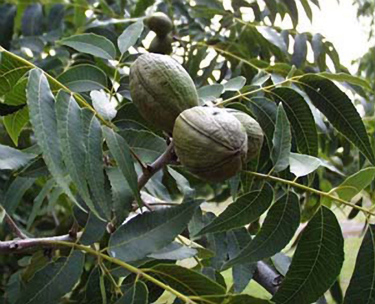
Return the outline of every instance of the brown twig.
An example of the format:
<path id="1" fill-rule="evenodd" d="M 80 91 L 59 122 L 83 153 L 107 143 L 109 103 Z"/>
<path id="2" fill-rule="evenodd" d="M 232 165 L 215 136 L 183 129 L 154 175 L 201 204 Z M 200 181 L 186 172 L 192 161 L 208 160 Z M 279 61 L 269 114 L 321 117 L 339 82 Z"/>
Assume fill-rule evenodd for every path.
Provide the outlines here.
<path id="1" fill-rule="evenodd" d="M 5 222 L 8 224 L 8 225 L 14 234 L 21 239 L 26 239 L 28 238 L 21 230 L 14 221 L 4 209 L 5 214 L 4 217 Z"/>

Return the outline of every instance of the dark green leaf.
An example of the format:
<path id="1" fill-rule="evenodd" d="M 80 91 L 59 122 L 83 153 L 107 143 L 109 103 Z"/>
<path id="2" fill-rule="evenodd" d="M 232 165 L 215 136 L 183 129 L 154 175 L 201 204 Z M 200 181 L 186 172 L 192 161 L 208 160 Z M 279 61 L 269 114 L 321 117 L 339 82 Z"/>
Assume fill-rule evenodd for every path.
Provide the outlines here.
<path id="1" fill-rule="evenodd" d="M 88 92 L 86 91 L 105 89 L 107 86 L 107 77 L 103 71 L 97 67 L 92 65 L 86 64 L 81 65 L 73 66 L 62 74 L 58 76 L 57 80 L 71 90 L 75 92 Z"/>
<path id="2" fill-rule="evenodd" d="M 35 182 L 35 178 L 31 178 L 17 177 L 10 185 L 5 194 L 2 204 L 8 214 L 12 215 L 15 211 L 22 198 L 25 193 L 33 184 Z"/>
<path id="3" fill-rule="evenodd" d="M 350 74 L 344 73 L 338 73 L 334 74 L 332 73 L 322 72 L 318 74 L 316 75 L 318 75 L 331 80 L 341 82 L 346 82 L 354 85 L 359 86 L 372 92 L 372 89 L 370 85 L 367 80 L 364 79 Z"/>
<path id="4" fill-rule="evenodd" d="M 315 301 L 333 284 L 340 272 L 344 259 L 343 242 L 343 238 L 340 226 L 334 214 L 327 207 L 321 207 L 309 223 L 303 232 L 288 272 L 285 277 L 280 287 L 272 300 L 281 304 L 285 303 L 308 304 Z"/>
<path id="5" fill-rule="evenodd" d="M 160 278 L 173 288 L 187 296 L 219 295 L 225 295 L 225 289 L 219 284 L 205 276 L 200 273 L 193 270 L 176 265 L 166 264 L 160 264 L 153 267 L 152 271 L 156 276 Z"/>
<path id="6" fill-rule="evenodd" d="M 138 0 L 136 3 L 135 9 L 132 15 L 134 17 L 138 17 L 144 14 L 145 10 L 150 6 L 154 4 L 155 0 Z"/>
<path id="7" fill-rule="evenodd" d="M 108 146 L 112 154 L 116 161 L 118 166 L 122 173 L 125 177 L 131 190 L 132 190 L 134 196 L 137 200 L 140 205 L 142 204 L 138 188 L 138 180 L 131 154 L 130 149 L 126 141 L 120 135 L 116 133 L 112 130 L 107 127 L 103 127 L 104 135 Z"/>
<path id="8" fill-rule="evenodd" d="M 290 16 L 292 20 L 293 25 L 294 29 L 297 25 L 298 21 L 298 11 L 297 6 L 295 0 L 286 0 L 282 1 L 284 2 L 288 9 Z"/>
<path id="9" fill-rule="evenodd" d="M 59 299 L 71 290 L 77 282 L 81 275 L 84 264 L 84 254 L 79 251 L 75 251 L 68 257 L 63 257 L 54 262 L 51 263 L 36 273 L 32 279 L 26 285 L 25 289 L 19 294 L 19 298 L 17 299 L 16 304 L 44 304 L 57 303 Z"/>
<path id="10" fill-rule="evenodd" d="M 19 150 L 6 146 L 0 144 L 0 170 L 15 170 L 25 165 L 32 159 L 36 157 L 36 155 L 31 153 L 25 153 Z"/>
<path id="11" fill-rule="evenodd" d="M 284 170 L 288 167 L 289 163 L 289 159 L 291 148 L 291 133 L 290 124 L 285 112 L 282 104 L 280 103 L 278 107 L 277 113 L 276 124 L 275 130 L 272 142 L 273 142 L 273 148 L 271 156 L 272 160 L 274 164 L 274 171 L 279 172 Z"/>
<path id="12" fill-rule="evenodd" d="M 125 295 L 121 297 L 118 301 L 115 302 L 115 304 L 148 304 L 148 289 L 146 285 L 146 284 L 141 281 L 136 281 L 136 282 L 130 289 L 126 291 Z"/>
<path id="13" fill-rule="evenodd" d="M 12 38 L 14 26 L 14 20 L 16 13 L 17 8 L 16 5 L 10 4 L 4 4 L 0 5 L 0 45 L 6 49 L 9 49 Z"/>
<path id="14" fill-rule="evenodd" d="M 193 257 L 197 254 L 197 250 L 186 246 L 184 246 L 176 242 L 173 242 L 168 245 L 160 250 L 149 255 L 148 256 L 148 257 L 156 259 L 165 260 L 181 260 Z"/>
<path id="15" fill-rule="evenodd" d="M 283 39 L 279 33 L 274 29 L 268 26 L 257 26 L 257 29 L 260 34 L 271 43 L 278 47 L 282 52 L 287 53 L 287 47 L 284 40 Z"/>
<path id="16" fill-rule="evenodd" d="M 229 80 L 229 81 L 224 84 L 224 90 L 227 91 L 239 91 L 244 86 L 246 82 L 246 78 L 242 76 L 238 76 L 238 77 L 233 78 Z"/>
<path id="17" fill-rule="evenodd" d="M 250 223 L 257 219 L 268 209 L 272 202 L 273 198 L 273 191 L 270 185 L 266 183 L 261 190 L 256 190 L 243 195 L 230 205 L 216 218 L 199 232 L 198 235 L 229 230 L 230 229 L 240 227 Z"/>
<path id="18" fill-rule="evenodd" d="M 361 118 L 351 101 L 334 83 L 329 80 L 319 76 L 313 75 L 306 75 L 299 80 L 314 105 L 323 113 L 336 129 L 340 132 L 349 140 L 358 147 L 361 152 L 369 159 L 372 164 L 375 164 L 375 158 L 364 126 Z"/>
<path id="19" fill-rule="evenodd" d="M 351 278 L 349 286 L 346 292 L 344 304 L 359 303 L 375 303 L 375 266 L 374 262 L 375 258 L 375 225 L 369 225 L 367 231 L 363 240 L 358 254 L 354 271 L 352 278 Z"/>
<path id="20" fill-rule="evenodd" d="M 37 36 L 42 34 L 43 32 L 43 11 L 42 4 L 37 3 L 35 4 L 29 5 L 24 12 L 22 20 L 22 34 L 25 36 Z"/>
<path id="21" fill-rule="evenodd" d="M 307 17 L 309 18 L 310 22 L 312 22 L 313 15 L 312 12 L 310 5 L 308 0 L 300 0 L 305 12 Z"/>
<path id="22" fill-rule="evenodd" d="M 256 298 L 252 296 L 248 295 L 232 295 L 234 296 L 229 296 L 229 299 L 224 301 L 223 304 L 271 304 L 271 302 L 267 300 L 263 299 Z"/>
<path id="23" fill-rule="evenodd" d="M 129 48 L 135 44 L 142 33 L 144 28 L 143 21 L 141 18 L 140 20 L 128 26 L 120 36 L 119 35 L 118 42 L 118 46 L 121 53 L 122 54 L 124 54 Z"/>
<path id="24" fill-rule="evenodd" d="M 307 38 L 305 33 L 301 33 L 303 34 L 297 34 L 295 37 L 294 49 L 291 62 L 294 65 L 298 68 L 300 68 L 304 63 L 306 59 L 307 51 Z"/>
<path id="25" fill-rule="evenodd" d="M 313 156 L 317 156 L 318 152 L 318 138 L 315 121 L 309 106 L 306 102 L 303 97 L 294 90 L 289 88 L 277 88 L 271 92 L 276 95 L 276 98 L 280 100 L 283 104 L 286 113 L 293 129 L 299 151 L 304 154 L 312 155 Z"/>
<path id="26" fill-rule="evenodd" d="M 4 125 L 8 133 L 15 145 L 18 145 L 18 139 L 21 132 L 29 120 L 29 111 L 27 107 L 25 107 L 19 111 L 13 114 L 7 116 L 3 118 Z"/>
<path id="27" fill-rule="evenodd" d="M 106 231 L 106 226 L 107 224 L 101 220 L 92 213 L 90 212 L 87 222 L 82 235 L 79 241 L 82 244 L 87 246 L 99 241 L 100 241 Z"/>
<path id="28" fill-rule="evenodd" d="M 300 214 L 299 201 L 297 195 L 290 191 L 283 196 L 271 207 L 263 224 L 261 229 L 252 241 L 234 258 L 229 261 L 225 266 L 226 268 L 239 263 L 250 262 L 255 262 L 272 256 L 283 249 L 289 242 L 292 238 L 300 223 Z"/>
<path id="29" fill-rule="evenodd" d="M 30 72 L 27 93 L 27 100 L 29 108 L 31 121 L 36 139 L 37 142 L 42 151 L 44 160 L 49 170 L 59 186 L 60 186 L 73 202 L 78 204 L 69 187 L 63 162 L 61 148 L 57 128 L 57 121 L 55 111 L 55 101 L 50 89 L 47 79 L 41 70 L 38 69 L 34 69 Z"/>
<path id="30" fill-rule="evenodd" d="M 109 253 L 114 257 L 126 261 L 131 261 L 140 260 L 150 254 L 158 251 L 173 241 L 176 236 L 182 232 L 188 224 L 200 202 L 187 202 L 175 207 L 167 208 L 141 214 L 132 219 L 118 229 L 111 237 L 109 243 Z"/>
<path id="31" fill-rule="evenodd" d="M 111 60 L 115 59 L 116 55 L 116 50 L 112 42 L 103 36 L 98 35 L 91 33 L 85 33 L 87 34 L 74 35 L 64 39 L 60 41 L 61 44 L 68 46 L 80 52 L 90 54 L 94 56 L 102 58 Z"/>

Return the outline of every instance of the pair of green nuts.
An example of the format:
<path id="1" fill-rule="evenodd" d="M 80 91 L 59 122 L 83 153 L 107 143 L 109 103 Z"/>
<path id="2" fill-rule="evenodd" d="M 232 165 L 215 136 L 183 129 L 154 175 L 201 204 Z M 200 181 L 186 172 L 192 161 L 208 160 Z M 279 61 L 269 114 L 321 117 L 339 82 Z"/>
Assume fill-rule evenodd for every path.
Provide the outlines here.
<path id="1" fill-rule="evenodd" d="M 257 121 L 245 113 L 237 110 L 214 107 L 198 106 L 198 95 L 193 81 L 184 68 L 170 56 L 149 53 L 139 56 L 130 69 L 130 90 L 133 101 L 144 118 L 157 127 L 172 134 L 176 153 L 182 165 L 199 178 L 213 182 L 223 181 L 233 176 L 243 168 L 247 161 L 256 157 L 263 143 L 263 132 Z"/>

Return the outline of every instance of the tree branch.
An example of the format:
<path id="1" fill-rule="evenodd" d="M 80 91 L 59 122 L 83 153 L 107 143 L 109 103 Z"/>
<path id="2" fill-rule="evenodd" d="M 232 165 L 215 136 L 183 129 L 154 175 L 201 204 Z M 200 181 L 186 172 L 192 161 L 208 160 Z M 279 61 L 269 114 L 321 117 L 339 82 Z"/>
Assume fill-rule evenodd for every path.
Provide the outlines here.
<path id="1" fill-rule="evenodd" d="M 279 274 L 267 264 L 263 261 L 259 261 L 258 263 L 257 261 L 257 267 L 254 274 L 253 279 L 270 293 L 275 294 L 279 287 L 282 281 L 283 277 Z"/>
<path id="2" fill-rule="evenodd" d="M 5 210 L 6 209 L 3 209 L 5 213 L 4 218 L 5 221 L 8 225 L 14 234 L 21 239 L 26 239 L 28 238 L 21 230 L 14 221 Z"/>

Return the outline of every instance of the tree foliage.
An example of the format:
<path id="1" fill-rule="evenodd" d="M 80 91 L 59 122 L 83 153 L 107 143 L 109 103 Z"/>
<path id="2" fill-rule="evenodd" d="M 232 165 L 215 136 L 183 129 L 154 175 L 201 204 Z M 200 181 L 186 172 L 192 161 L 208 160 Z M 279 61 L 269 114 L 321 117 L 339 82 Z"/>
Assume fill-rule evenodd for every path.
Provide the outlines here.
<path id="1" fill-rule="evenodd" d="M 161 303 L 164 292 L 168 293 L 170 303 L 322 303 L 329 289 L 340 288 L 338 281 L 344 258 L 344 240 L 337 214 L 353 219 L 361 212 L 367 230 L 357 258 L 354 273 L 344 299 L 345 304 L 359 301 L 374 302 L 374 267 L 369 261 L 374 259 L 375 252 L 373 226 L 367 224 L 375 214 L 372 204 L 375 172 L 373 108 L 373 88 L 373 71 L 365 70 L 366 56 L 360 66 L 361 78 L 351 74 L 340 64 L 339 53 L 321 34 L 296 31 L 303 11 L 311 21 L 313 7 L 319 7 L 318 0 L 258 1 L 177 0 L 167 1 L 80 0 L 72 1 L 0 3 L 0 221 L 0 303 Z M 253 116 L 259 123 L 266 137 L 259 156 L 233 178 L 221 183 L 206 183 L 188 172 L 179 162 L 173 150 L 173 139 L 144 120 L 131 100 L 129 85 L 129 68 L 139 55 L 146 52 L 153 34 L 142 20 L 154 11 L 165 12 L 173 21 L 173 56 L 188 72 L 197 87 L 200 105 L 234 108 Z M 256 294 L 241 294 L 252 279 L 270 292 L 268 299 L 256 298 Z M 278 28 L 279 20 L 291 20 L 291 29 Z M 362 5 L 359 12 L 365 15 L 369 9 Z"/>

